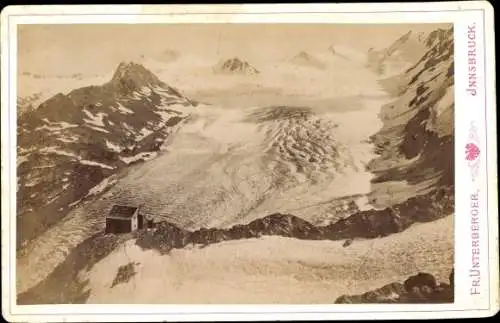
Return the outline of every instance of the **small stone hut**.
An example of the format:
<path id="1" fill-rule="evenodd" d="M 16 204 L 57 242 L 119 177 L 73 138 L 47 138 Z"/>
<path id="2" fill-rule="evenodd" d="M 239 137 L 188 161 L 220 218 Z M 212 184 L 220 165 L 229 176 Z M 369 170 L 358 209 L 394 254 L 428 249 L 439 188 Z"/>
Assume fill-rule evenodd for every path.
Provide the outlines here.
<path id="1" fill-rule="evenodd" d="M 106 218 L 106 224 L 105 233 L 113 233 L 117 234 L 122 233 L 127 233 L 135 231 L 144 227 L 144 216 L 140 212 L 140 208 L 138 207 L 119 205 L 114 205 L 109 213 Z"/>

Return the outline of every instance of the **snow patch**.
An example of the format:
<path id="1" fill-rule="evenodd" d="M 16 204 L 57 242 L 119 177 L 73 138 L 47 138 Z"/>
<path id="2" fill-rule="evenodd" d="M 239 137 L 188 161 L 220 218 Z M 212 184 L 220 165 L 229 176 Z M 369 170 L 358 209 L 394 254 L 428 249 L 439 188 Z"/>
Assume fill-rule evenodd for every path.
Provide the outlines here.
<path id="1" fill-rule="evenodd" d="M 74 158 L 80 159 L 80 157 L 74 153 L 62 150 L 55 146 L 50 146 L 52 147 L 45 147 L 41 149 L 40 148 L 40 153 L 55 154 L 63 156 L 66 156 Z"/>
<path id="2" fill-rule="evenodd" d="M 168 112 L 164 111 L 163 111 L 159 110 L 161 111 L 157 111 L 153 112 L 160 116 L 163 121 L 166 122 L 171 118 L 172 114 Z"/>
<path id="3" fill-rule="evenodd" d="M 41 182 L 38 178 L 38 180 L 36 179 L 34 179 L 30 181 L 24 184 L 26 185 L 23 186 L 28 187 L 32 187 L 40 183 Z"/>
<path id="4" fill-rule="evenodd" d="M 49 200 L 45 203 L 50 204 L 56 200 L 58 200 L 56 199 L 60 196 L 58 195 L 55 196 L 49 199 Z"/>
<path id="5" fill-rule="evenodd" d="M 141 160 L 149 160 L 153 158 L 157 155 L 157 152 L 143 152 L 131 157 L 120 157 L 120 158 L 124 163 L 128 164 Z"/>
<path id="6" fill-rule="evenodd" d="M 69 207 L 72 207 L 76 205 L 81 202 L 81 199 L 78 200 L 73 202 L 69 204 Z"/>
<path id="7" fill-rule="evenodd" d="M 113 185 L 117 182 L 117 179 L 113 176 L 109 176 L 111 177 L 106 178 L 97 185 L 95 186 L 91 189 L 89 191 L 85 197 L 90 197 L 88 196 L 96 195 L 102 192 L 107 188 Z"/>
<path id="8" fill-rule="evenodd" d="M 87 115 L 88 119 L 84 118 L 84 121 L 98 127 L 105 127 L 105 125 L 103 119 L 107 114 L 100 112 L 95 115 L 94 115 L 90 112 L 88 110 L 84 109 L 83 112 Z"/>
<path id="9" fill-rule="evenodd" d="M 105 141 L 107 148 L 108 148 L 113 151 L 118 153 L 122 151 L 123 148 L 119 145 L 118 144 L 114 144 L 114 143 L 107 140 Z"/>
<path id="10" fill-rule="evenodd" d="M 141 100 L 143 95 L 142 94 L 142 93 L 135 91 L 132 94 L 132 99 L 137 100 Z"/>
<path id="11" fill-rule="evenodd" d="M 36 130 L 34 131 L 38 131 L 45 130 L 57 132 L 58 131 L 62 129 L 56 126 L 43 125 L 34 129 Z"/>
<path id="12" fill-rule="evenodd" d="M 57 139 L 62 142 L 67 143 L 73 143 L 77 142 L 79 138 L 75 136 L 71 136 L 66 138 L 62 137 L 58 137 Z"/>
<path id="13" fill-rule="evenodd" d="M 28 161 L 29 160 L 28 156 L 24 155 L 18 155 L 17 160 L 17 166 L 21 165 L 23 163 Z"/>
<path id="14" fill-rule="evenodd" d="M 134 114 L 134 111 L 131 110 L 125 107 L 120 103 L 118 103 L 118 107 L 117 107 L 119 111 L 123 114 Z"/>
<path id="15" fill-rule="evenodd" d="M 152 90 L 148 87 L 145 86 L 140 89 L 140 93 L 148 96 L 152 94 Z"/>
<path id="16" fill-rule="evenodd" d="M 109 133 L 109 131 L 105 129 L 100 128 L 95 126 L 92 126 L 87 124 L 86 126 L 89 128 L 90 128 L 97 131 L 105 133 Z"/>
<path id="17" fill-rule="evenodd" d="M 151 131 L 151 130 L 144 127 L 140 131 L 140 136 L 139 134 L 136 138 L 136 141 L 140 141 L 149 135 L 153 133 L 153 131 Z"/>
<path id="18" fill-rule="evenodd" d="M 101 163 L 88 160 L 80 159 L 80 163 L 85 165 L 96 166 L 107 169 L 115 169 L 114 167 Z"/>
<path id="19" fill-rule="evenodd" d="M 135 131 L 131 126 L 124 122 L 121 123 L 123 127 L 124 128 L 130 133 L 133 134 L 135 133 Z"/>
<path id="20" fill-rule="evenodd" d="M 56 124 L 63 129 L 72 128 L 78 127 L 79 125 L 67 123 L 68 122 L 61 121 L 63 122 L 54 123 Z"/>
<path id="21" fill-rule="evenodd" d="M 40 150 L 40 152 L 56 154 L 75 158 L 82 164 L 96 166 L 97 166 L 108 169 L 114 169 L 114 168 L 108 165 L 88 160 L 85 160 L 81 157 L 73 153 L 57 149 L 57 147 L 45 147 Z"/>

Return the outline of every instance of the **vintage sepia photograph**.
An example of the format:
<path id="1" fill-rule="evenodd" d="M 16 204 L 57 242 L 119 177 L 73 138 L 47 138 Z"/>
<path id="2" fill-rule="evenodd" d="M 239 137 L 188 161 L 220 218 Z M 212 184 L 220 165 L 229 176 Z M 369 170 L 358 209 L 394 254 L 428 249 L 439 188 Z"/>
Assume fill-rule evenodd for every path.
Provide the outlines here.
<path id="1" fill-rule="evenodd" d="M 454 303 L 454 220 L 455 209 L 454 108 L 455 103 L 454 24 L 230 23 L 172 23 L 168 24 L 26 24 L 17 26 L 17 134 L 16 301 L 18 305 L 68 304 L 281 304 Z M 477 146 L 467 147 L 467 158 L 474 160 L 480 152 Z"/>

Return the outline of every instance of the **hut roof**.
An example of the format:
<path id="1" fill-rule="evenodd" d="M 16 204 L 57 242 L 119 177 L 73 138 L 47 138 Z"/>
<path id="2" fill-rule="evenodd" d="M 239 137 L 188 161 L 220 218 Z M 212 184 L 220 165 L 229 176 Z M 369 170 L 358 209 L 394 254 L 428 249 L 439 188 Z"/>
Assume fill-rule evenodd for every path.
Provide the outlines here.
<path id="1" fill-rule="evenodd" d="M 138 207 L 125 206 L 121 205 L 114 205 L 108 215 L 110 217 L 127 218 L 127 219 L 132 217 L 135 212 L 138 208 Z"/>

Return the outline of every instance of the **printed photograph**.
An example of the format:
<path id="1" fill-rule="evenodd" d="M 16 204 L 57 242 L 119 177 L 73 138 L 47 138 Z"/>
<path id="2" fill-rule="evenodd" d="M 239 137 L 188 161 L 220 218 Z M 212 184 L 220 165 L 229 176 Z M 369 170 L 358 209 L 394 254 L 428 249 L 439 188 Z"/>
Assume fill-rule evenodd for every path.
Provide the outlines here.
<path id="1" fill-rule="evenodd" d="M 178 24 L 19 24 L 17 38 L 17 157 L 16 291 L 18 305 L 63 304 L 281 304 L 454 303 L 454 44 L 452 24 L 184 23 Z"/>

